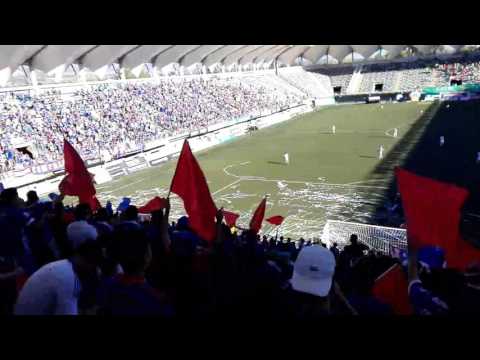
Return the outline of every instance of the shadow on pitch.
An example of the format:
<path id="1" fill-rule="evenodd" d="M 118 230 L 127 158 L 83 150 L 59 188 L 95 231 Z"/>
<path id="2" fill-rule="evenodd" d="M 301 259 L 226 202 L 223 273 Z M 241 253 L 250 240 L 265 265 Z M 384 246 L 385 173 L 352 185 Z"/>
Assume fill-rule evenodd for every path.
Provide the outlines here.
<path id="1" fill-rule="evenodd" d="M 360 158 L 374 159 L 378 158 L 375 156 L 361 155 L 359 155 Z"/>
<path id="2" fill-rule="evenodd" d="M 371 138 L 381 138 L 385 139 L 386 138 L 390 138 L 390 136 L 384 135 L 370 135 L 366 137 Z"/>
<path id="3" fill-rule="evenodd" d="M 394 175 L 394 170 L 396 166 L 405 166 L 406 163 L 410 162 L 412 157 L 417 157 L 417 161 L 419 155 L 417 149 L 420 143 L 428 142 L 428 137 L 435 136 L 436 131 L 432 123 L 436 123 L 436 112 L 440 106 L 437 104 L 432 104 L 401 139 L 391 148 L 386 148 L 386 155 L 372 170 L 365 179 L 368 180 L 378 180 L 381 182 L 386 182 L 386 188 L 375 192 L 377 195 L 370 200 L 363 203 L 358 213 L 368 214 L 368 219 L 359 219 L 352 218 L 351 221 L 355 222 L 360 221 L 366 221 L 371 224 L 390 225 L 382 222 L 385 211 L 384 206 L 388 199 L 395 195 L 397 190 Z M 375 156 L 371 156 L 361 155 L 362 158 L 378 158 Z M 385 135 L 373 135 L 374 137 L 385 138 Z"/>
<path id="4" fill-rule="evenodd" d="M 388 149 L 385 158 L 377 164 L 367 177 L 368 180 L 379 180 L 386 181 L 386 189 L 382 190 L 375 198 L 374 204 L 365 204 L 364 211 L 371 214 L 367 222 L 382 224 L 377 220 L 382 217 L 383 207 L 386 201 L 394 197 L 398 190 L 394 173 L 395 167 L 400 166 L 416 174 L 459 186 L 471 190 L 477 189 L 480 183 L 480 167 L 476 162 L 477 153 L 480 149 L 478 142 L 478 134 L 480 134 L 480 123 L 477 119 L 480 115 L 480 101 L 468 101 L 457 107 L 448 109 L 445 104 L 435 103 L 430 106 L 399 141 L 392 148 Z M 449 147 L 441 148 L 437 146 L 440 135 L 445 135 Z M 384 224 L 394 226 L 399 224 Z"/>
<path id="5" fill-rule="evenodd" d="M 275 165 L 280 165 L 285 166 L 287 165 L 283 162 L 273 161 L 267 161 L 267 163 Z"/>

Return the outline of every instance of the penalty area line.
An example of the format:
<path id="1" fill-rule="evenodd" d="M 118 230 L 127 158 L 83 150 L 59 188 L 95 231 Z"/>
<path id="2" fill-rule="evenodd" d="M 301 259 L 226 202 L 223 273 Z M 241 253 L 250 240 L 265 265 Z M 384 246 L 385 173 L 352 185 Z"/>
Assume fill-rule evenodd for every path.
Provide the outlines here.
<path id="1" fill-rule="evenodd" d="M 227 189 L 236 184 L 242 181 L 242 179 L 237 179 L 237 180 L 219 189 L 212 193 L 212 195 L 215 195 L 220 192 Z"/>

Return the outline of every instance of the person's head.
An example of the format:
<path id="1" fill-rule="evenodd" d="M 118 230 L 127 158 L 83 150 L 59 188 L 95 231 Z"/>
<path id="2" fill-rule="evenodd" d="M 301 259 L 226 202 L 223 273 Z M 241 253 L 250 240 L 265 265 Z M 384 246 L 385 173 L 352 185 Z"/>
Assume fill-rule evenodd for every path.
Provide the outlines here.
<path id="1" fill-rule="evenodd" d="M 27 206 L 30 206 L 38 202 L 39 200 L 39 198 L 36 192 L 37 191 L 31 190 L 27 193 Z"/>
<path id="2" fill-rule="evenodd" d="M 138 210 L 136 206 L 130 205 L 129 205 L 123 213 L 124 214 L 122 214 L 125 221 L 137 221 L 138 219 Z"/>
<path id="3" fill-rule="evenodd" d="M 18 207 L 20 203 L 20 201 L 17 190 L 16 188 L 7 188 L 2 191 L 0 195 L 0 203 L 6 206 Z"/>
<path id="4" fill-rule="evenodd" d="M 338 246 L 338 245 L 335 241 L 332 246 L 333 248 L 337 248 Z"/>
<path id="5" fill-rule="evenodd" d="M 290 237 L 287 238 L 287 243 L 291 243 L 291 241 L 292 241 Z"/>
<path id="6" fill-rule="evenodd" d="M 176 225 L 176 229 L 179 231 L 185 231 L 189 230 L 189 222 L 188 217 L 184 216 L 183 216 L 179 218 Z"/>
<path id="7" fill-rule="evenodd" d="M 321 297 L 325 297 L 329 294 L 336 265 L 332 252 L 322 246 L 314 245 L 315 246 L 304 247 L 300 252 L 294 265 L 294 270 L 291 283 L 294 290 L 305 293 Z"/>
<path id="8" fill-rule="evenodd" d="M 118 261 L 122 267 L 125 274 L 130 275 L 141 275 L 149 264 L 151 260 L 151 250 L 146 234 L 141 230 L 133 229 L 122 232 L 116 239 L 115 252 Z"/>
<path id="9" fill-rule="evenodd" d="M 358 236 L 356 234 L 352 234 L 350 237 L 350 242 L 352 245 L 356 245 L 358 242 Z"/>
<path id="10" fill-rule="evenodd" d="M 72 261 L 74 263 L 75 271 L 79 277 L 92 275 L 96 274 L 98 266 L 102 263 L 103 257 L 101 245 L 98 241 L 93 240 L 89 240 L 84 242 L 77 246 L 74 250 Z"/>
<path id="11" fill-rule="evenodd" d="M 89 204 L 83 203 L 76 205 L 74 212 L 75 220 L 78 221 L 85 221 L 90 219 L 92 215 L 92 212 L 90 207 Z"/>
<path id="12" fill-rule="evenodd" d="M 98 209 L 96 213 L 95 218 L 98 221 L 106 222 L 108 221 L 110 217 L 107 209 L 102 207 L 103 208 Z"/>

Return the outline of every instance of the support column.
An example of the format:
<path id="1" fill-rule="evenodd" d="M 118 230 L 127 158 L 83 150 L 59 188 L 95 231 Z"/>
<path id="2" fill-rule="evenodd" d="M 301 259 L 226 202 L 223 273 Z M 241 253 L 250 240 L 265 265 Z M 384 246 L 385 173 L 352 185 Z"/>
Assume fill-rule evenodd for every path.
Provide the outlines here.
<path id="1" fill-rule="evenodd" d="M 152 76 L 155 82 L 158 83 L 160 82 L 160 77 L 159 72 L 160 70 L 156 67 L 158 66 L 154 66 L 152 69 L 152 75 L 154 76 Z"/>
<path id="2" fill-rule="evenodd" d="M 39 91 L 38 84 L 37 74 L 35 70 L 31 70 L 29 74 L 33 89 L 33 92 L 36 94 L 38 94 Z"/>

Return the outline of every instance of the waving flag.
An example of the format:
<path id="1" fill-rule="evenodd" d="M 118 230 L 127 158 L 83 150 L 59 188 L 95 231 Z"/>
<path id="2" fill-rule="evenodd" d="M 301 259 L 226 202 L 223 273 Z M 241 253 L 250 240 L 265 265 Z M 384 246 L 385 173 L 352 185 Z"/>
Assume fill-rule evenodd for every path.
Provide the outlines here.
<path id="1" fill-rule="evenodd" d="M 190 148 L 188 141 L 185 139 L 182 149 L 171 185 L 171 191 L 181 197 L 184 203 L 184 206 L 189 218 L 189 225 L 196 234 L 207 241 L 213 241 L 216 233 L 215 218 L 217 209 L 210 193 L 206 179 L 201 169 Z"/>
<path id="2" fill-rule="evenodd" d="M 279 215 L 275 216 L 273 216 L 269 218 L 266 219 L 266 221 L 273 225 L 274 225 L 278 226 L 282 224 L 284 220 L 284 217 Z"/>
<path id="3" fill-rule="evenodd" d="M 131 199 L 127 197 L 123 197 L 122 201 L 121 201 L 117 207 L 117 212 L 123 212 L 129 207 L 131 203 Z"/>
<path id="4" fill-rule="evenodd" d="M 96 191 L 93 181 L 93 175 L 88 172 L 83 161 L 77 152 L 67 140 L 64 140 L 64 154 L 66 175 L 59 185 L 60 192 L 65 195 L 78 196 L 80 203 L 85 203 L 89 204 L 93 212 L 94 211 L 101 207 L 101 206 L 95 195 Z"/>
<path id="5" fill-rule="evenodd" d="M 167 203 L 166 199 L 156 196 L 148 202 L 143 206 L 138 209 L 138 212 L 146 214 L 154 212 L 165 208 Z"/>
<path id="6" fill-rule="evenodd" d="M 255 211 L 250 222 L 250 230 L 252 230 L 256 235 L 260 231 L 264 217 L 266 208 L 266 196 L 261 202 Z"/>
<path id="7" fill-rule="evenodd" d="M 448 267 L 464 270 L 470 263 L 480 260 L 480 251 L 462 239 L 459 229 L 461 214 L 461 209 L 468 195 L 468 191 L 453 185 L 416 175 L 398 167 L 396 173 L 397 180 L 402 199 L 402 203 L 407 221 L 407 232 L 410 245 L 418 249 L 425 246 L 437 246 L 444 250 Z"/>
<path id="8" fill-rule="evenodd" d="M 238 218 L 240 215 L 229 211 L 223 210 L 223 213 L 226 224 L 231 228 L 232 227 L 236 227 L 236 222 Z"/>
<path id="9" fill-rule="evenodd" d="M 373 295 L 380 301 L 391 306 L 395 314 L 400 315 L 411 315 L 413 311 L 409 301 L 408 292 L 408 286 L 407 277 L 400 265 L 395 264 L 378 278 L 375 281 L 372 291 Z"/>

